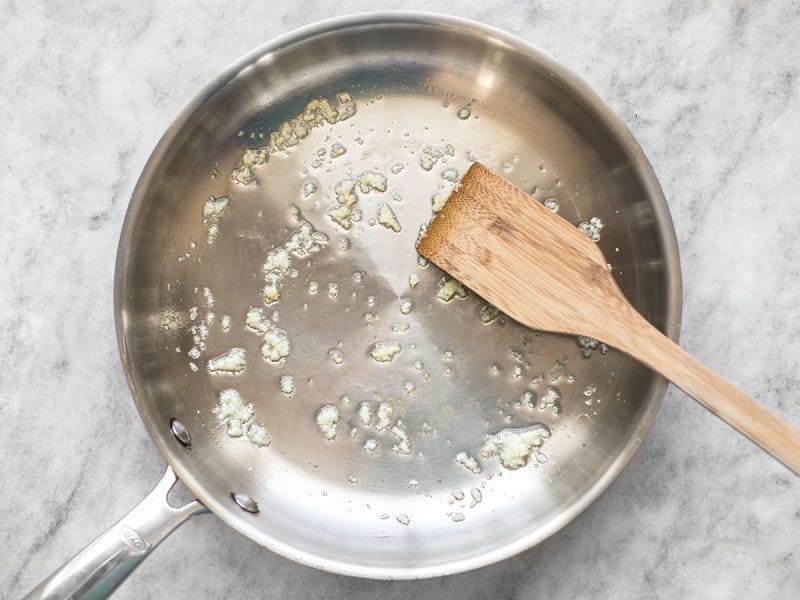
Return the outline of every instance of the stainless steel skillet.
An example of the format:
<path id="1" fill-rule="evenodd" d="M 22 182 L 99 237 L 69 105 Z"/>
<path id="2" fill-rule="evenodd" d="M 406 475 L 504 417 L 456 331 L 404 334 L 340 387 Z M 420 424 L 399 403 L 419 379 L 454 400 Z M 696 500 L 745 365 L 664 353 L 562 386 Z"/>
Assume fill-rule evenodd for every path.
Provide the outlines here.
<path id="1" fill-rule="evenodd" d="M 298 30 L 257 50 L 221 75 L 176 120 L 149 159 L 131 201 L 118 249 L 115 306 L 120 349 L 133 396 L 148 431 L 170 465 L 160 485 L 139 506 L 33 592 L 32 597 L 107 595 L 177 524 L 206 507 L 253 541 L 307 565 L 349 575 L 387 579 L 438 576 L 480 567 L 533 546 L 568 523 L 610 484 L 642 441 L 657 411 L 666 383 L 622 355 L 568 338 L 530 331 L 493 312 L 476 296 L 442 280 L 442 272 L 420 263 L 413 247 L 420 226 L 430 219 L 436 194 L 446 194 L 471 160 L 480 159 L 577 224 L 596 216 L 603 224 L 599 242 L 624 290 L 640 312 L 675 338 L 680 324 L 680 274 L 675 238 L 665 201 L 648 161 L 626 128 L 588 87 L 545 54 L 501 32 L 472 22 L 427 14 L 393 13 L 342 18 Z M 499 433 L 533 428 L 550 434 L 522 456 L 523 466 L 486 449 Z M 177 474 L 199 501 L 172 509 L 165 500 Z"/>

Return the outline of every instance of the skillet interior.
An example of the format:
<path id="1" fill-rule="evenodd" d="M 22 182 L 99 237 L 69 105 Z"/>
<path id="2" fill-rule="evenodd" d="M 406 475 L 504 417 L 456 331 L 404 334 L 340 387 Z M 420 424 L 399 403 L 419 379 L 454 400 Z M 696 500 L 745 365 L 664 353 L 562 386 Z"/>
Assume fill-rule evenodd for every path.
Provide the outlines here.
<path id="1" fill-rule="evenodd" d="M 431 219 L 431 194 L 448 188 L 441 172 L 451 165 L 463 173 L 470 153 L 541 200 L 556 198 L 562 215 L 574 223 L 597 215 L 606 225 L 599 242 L 627 296 L 646 317 L 675 338 L 680 322 L 680 276 L 674 232 L 656 179 L 635 141 L 598 98 L 550 58 L 500 32 L 461 20 L 425 15 L 394 14 L 342 19 L 303 29 L 263 47 L 227 71 L 187 108 L 159 144 L 137 185 L 121 238 L 117 269 L 117 322 L 122 355 L 137 406 L 154 441 L 189 488 L 222 519 L 256 541 L 295 560 L 332 571 L 368 577 L 409 578 L 457 572 L 499 560 L 534 545 L 567 523 L 596 497 L 627 463 L 651 424 L 666 386 L 662 380 L 615 351 L 585 359 L 575 339 L 527 331 L 512 322 L 480 324 L 482 301 L 474 296 L 445 303 L 434 298 L 441 273 L 434 267 L 418 268 L 413 247 L 419 225 Z M 278 325 L 289 333 L 293 348 L 284 366 L 270 365 L 259 356 L 260 338 L 242 327 L 247 307 L 261 306 L 264 255 L 297 228 L 292 205 L 331 241 L 309 260 L 295 260 L 298 276 L 287 279 L 278 305 Z M 350 119 L 316 128 L 294 148 L 273 154 L 256 172 L 257 186 L 236 185 L 230 177 L 245 148 L 263 146 L 272 130 L 301 112 L 312 97 L 334 98 L 344 90 L 354 96 L 358 111 Z M 478 476 L 453 461 L 459 449 L 477 456 L 486 433 L 541 422 L 553 429 L 540 460 L 514 472 L 502 468 L 495 459 L 484 459 Z M 326 216 L 337 180 L 369 170 L 388 176 L 388 191 L 360 197 L 364 217 L 347 235 Z M 228 437 L 212 413 L 219 390 L 232 387 L 246 397 L 273 438 L 269 449 Z M 353 411 L 365 399 L 377 407 L 378 394 L 395 408 L 412 438 L 412 455 L 392 453 L 393 437 L 357 426 Z M 217 317 L 194 373 L 189 368 L 191 306 Z M 233 347 L 245 348 L 249 364 L 242 376 L 209 375 L 204 361 Z M 527 389 L 541 395 L 552 382 L 561 390 L 561 414 L 514 406 Z M 202 214 L 204 202 L 211 196 L 230 198 L 229 208 L 219 221 L 220 236 L 209 246 Z M 337 440 L 325 442 L 314 421 L 314 413 L 324 404 L 336 404 L 341 414 Z M 366 356 L 370 342 L 395 338 L 404 348 L 387 369 Z M 419 166 L 424 145 L 452 144 L 455 156 L 427 171 Z M 399 234 L 368 223 L 382 203 L 389 203 L 404 227 Z M 168 430 L 171 418 L 180 418 L 192 434 L 192 449 L 181 447 Z M 245 492 L 258 501 L 260 514 L 245 513 L 232 502 L 230 492 Z M 293 374 L 298 388 L 290 398 L 279 391 L 279 376 Z M 522 375 L 516 379 L 509 346 L 522 351 Z M 369 436 L 380 442 L 380 452 L 369 457 L 362 447 Z M 556 359 L 566 364 L 562 380 L 549 382 Z M 415 308 L 404 316 L 399 309 L 399 297 L 412 298 Z M 348 152 L 332 160 L 329 149 L 338 141 Z M 346 360 L 338 366 L 327 355 L 339 347 Z M 329 281 L 340 285 L 336 301 L 326 295 Z M 470 509 L 471 489 L 481 490 L 482 501 Z M 410 331 L 395 335 L 390 326 L 407 321 Z M 318 189 L 306 198 L 302 187 L 312 178 Z M 204 306 L 203 287 L 214 294 L 214 307 Z M 229 333 L 219 327 L 223 314 L 232 317 Z M 467 500 L 450 503 L 452 492 L 463 492 Z M 327 149 L 319 167 L 312 166 L 320 148 Z M 311 280 L 321 284 L 316 295 L 307 292 Z M 416 288 L 408 285 L 411 272 L 421 279 Z M 582 393 L 588 384 L 597 388 L 590 399 Z M 407 380 L 417 386 L 410 395 L 402 387 Z M 466 520 L 453 523 L 452 512 L 462 513 Z M 411 520 L 406 526 L 395 518 L 403 513 Z M 367 328 L 364 313 L 378 316 Z M 465 105 L 471 116 L 458 118 Z"/>

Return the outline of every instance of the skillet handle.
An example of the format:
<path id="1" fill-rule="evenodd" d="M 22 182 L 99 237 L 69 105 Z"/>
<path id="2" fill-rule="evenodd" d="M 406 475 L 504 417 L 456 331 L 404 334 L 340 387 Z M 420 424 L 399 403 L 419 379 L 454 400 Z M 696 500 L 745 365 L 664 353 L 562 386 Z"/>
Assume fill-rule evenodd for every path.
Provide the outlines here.
<path id="1" fill-rule="evenodd" d="M 108 597 L 155 547 L 176 528 L 193 515 L 208 511 L 203 504 L 195 500 L 179 508 L 172 507 L 167 500 L 167 495 L 178 479 L 169 465 L 162 479 L 148 495 L 124 517 L 42 582 L 24 598 L 32 600 L 45 599 L 79 599 L 94 600 Z"/>

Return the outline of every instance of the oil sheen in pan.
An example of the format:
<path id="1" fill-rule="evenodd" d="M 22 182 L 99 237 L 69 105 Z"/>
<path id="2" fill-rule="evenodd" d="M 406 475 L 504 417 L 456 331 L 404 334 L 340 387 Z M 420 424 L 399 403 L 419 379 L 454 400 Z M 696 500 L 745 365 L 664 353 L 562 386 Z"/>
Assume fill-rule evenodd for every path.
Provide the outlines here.
<path id="1" fill-rule="evenodd" d="M 207 242 L 198 255 L 176 257 L 187 270 L 203 255 L 197 272 L 198 304 L 189 308 L 189 331 L 195 331 L 202 315 L 205 269 L 234 264 L 238 278 L 258 281 L 261 291 L 228 299 L 228 290 L 219 290 L 215 308 L 239 316 L 227 332 L 211 325 L 206 339 L 222 347 L 233 343 L 236 330 L 250 332 L 246 375 L 242 348 L 235 347 L 207 360 L 213 388 L 220 388 L 214 415 L 207 424 L 243 442 L 252 437 L 263 442 L 262 421 L 272 445 L 259 444 L 265 453 L 280 452 L 294 469 L 305 469 L 328 482 L 333 489 L 382 491 L 437 506 L 442 519 L 461 523 L 472 516 L 469 506 L 455 520 L 442 501 L 453 496 L 452 484 L 442 484 L 442 471 L 465 489 L 483 488 L 482 497 L 490 499 L 498 475 L 528 466 L 531 478 L 546 483 L 559 473 L 558 438 L 569 435 L 575 419 L 597 417 L 604 404 L 599 396 L 590 409 L 582 399 L 578 374 L 591 355 L 582 356 L 577 342 L 543 335 L 519 326 L 417 255 L 414 242 L 473 160 L 481 160 L 520 180 L 536 200 L 557 205 L 571 193 L 555 166 L 523 159 L 496 146 L 515 146 L 513 134 L 506 132 L 499 142 L 482 134 L 481 118 L 493 128 L 491 113 L 466 101 L 431 94 L 414 100 L 376 91 L 358 98 L 344 90 L 311 100 L 295 116 L 269 130 L 257 122 L 238 133 L 241 145 L 223 196 L 208 198 L 202 208 Z M 220 408 L 235 387 L 244 388 L 247 406 L 259 406 L 243 424 Z M 251 240 L 257 249 L 238 262 L 230 260 L 228 238 Z M 350 469 L 327 469 L 328 461 L 316 461 L 320 451 L 345 456 Z M 272 403 L 284 403 L 291 396 L 292 416 L 288 423 L 276 422 Z M 373 502 L 375 519 L 406 504 Z M 593 216 L 592 238 L 599 242 L 602 220 Z M 306 432 L 313 422 L 319 430 L 315 439 Z M 439 463 L 433 476 L 430 461 Z"/>

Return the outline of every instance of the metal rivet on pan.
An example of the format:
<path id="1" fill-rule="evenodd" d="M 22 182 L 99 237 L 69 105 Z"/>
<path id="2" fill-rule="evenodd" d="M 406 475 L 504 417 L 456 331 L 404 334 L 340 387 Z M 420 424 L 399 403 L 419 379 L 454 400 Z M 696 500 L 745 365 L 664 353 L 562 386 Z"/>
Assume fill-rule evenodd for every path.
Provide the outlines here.
<path id="1" fill-rule="evenodd" d="M 240 493 L 231 493 L 231 496 L 236 504 L 242 509 L 248 512 L 255 514 L 259 512 L 259 508 L 257 502 L 253 498 L 246 494 Z"/>
<path id="2" fill-rule="evenodd" d="M 191 436 L 188 430 L 180 420 L 173 418 L 170 423 L 170 429 L 175 437 L 184 447 L 191 447 Z"/>

